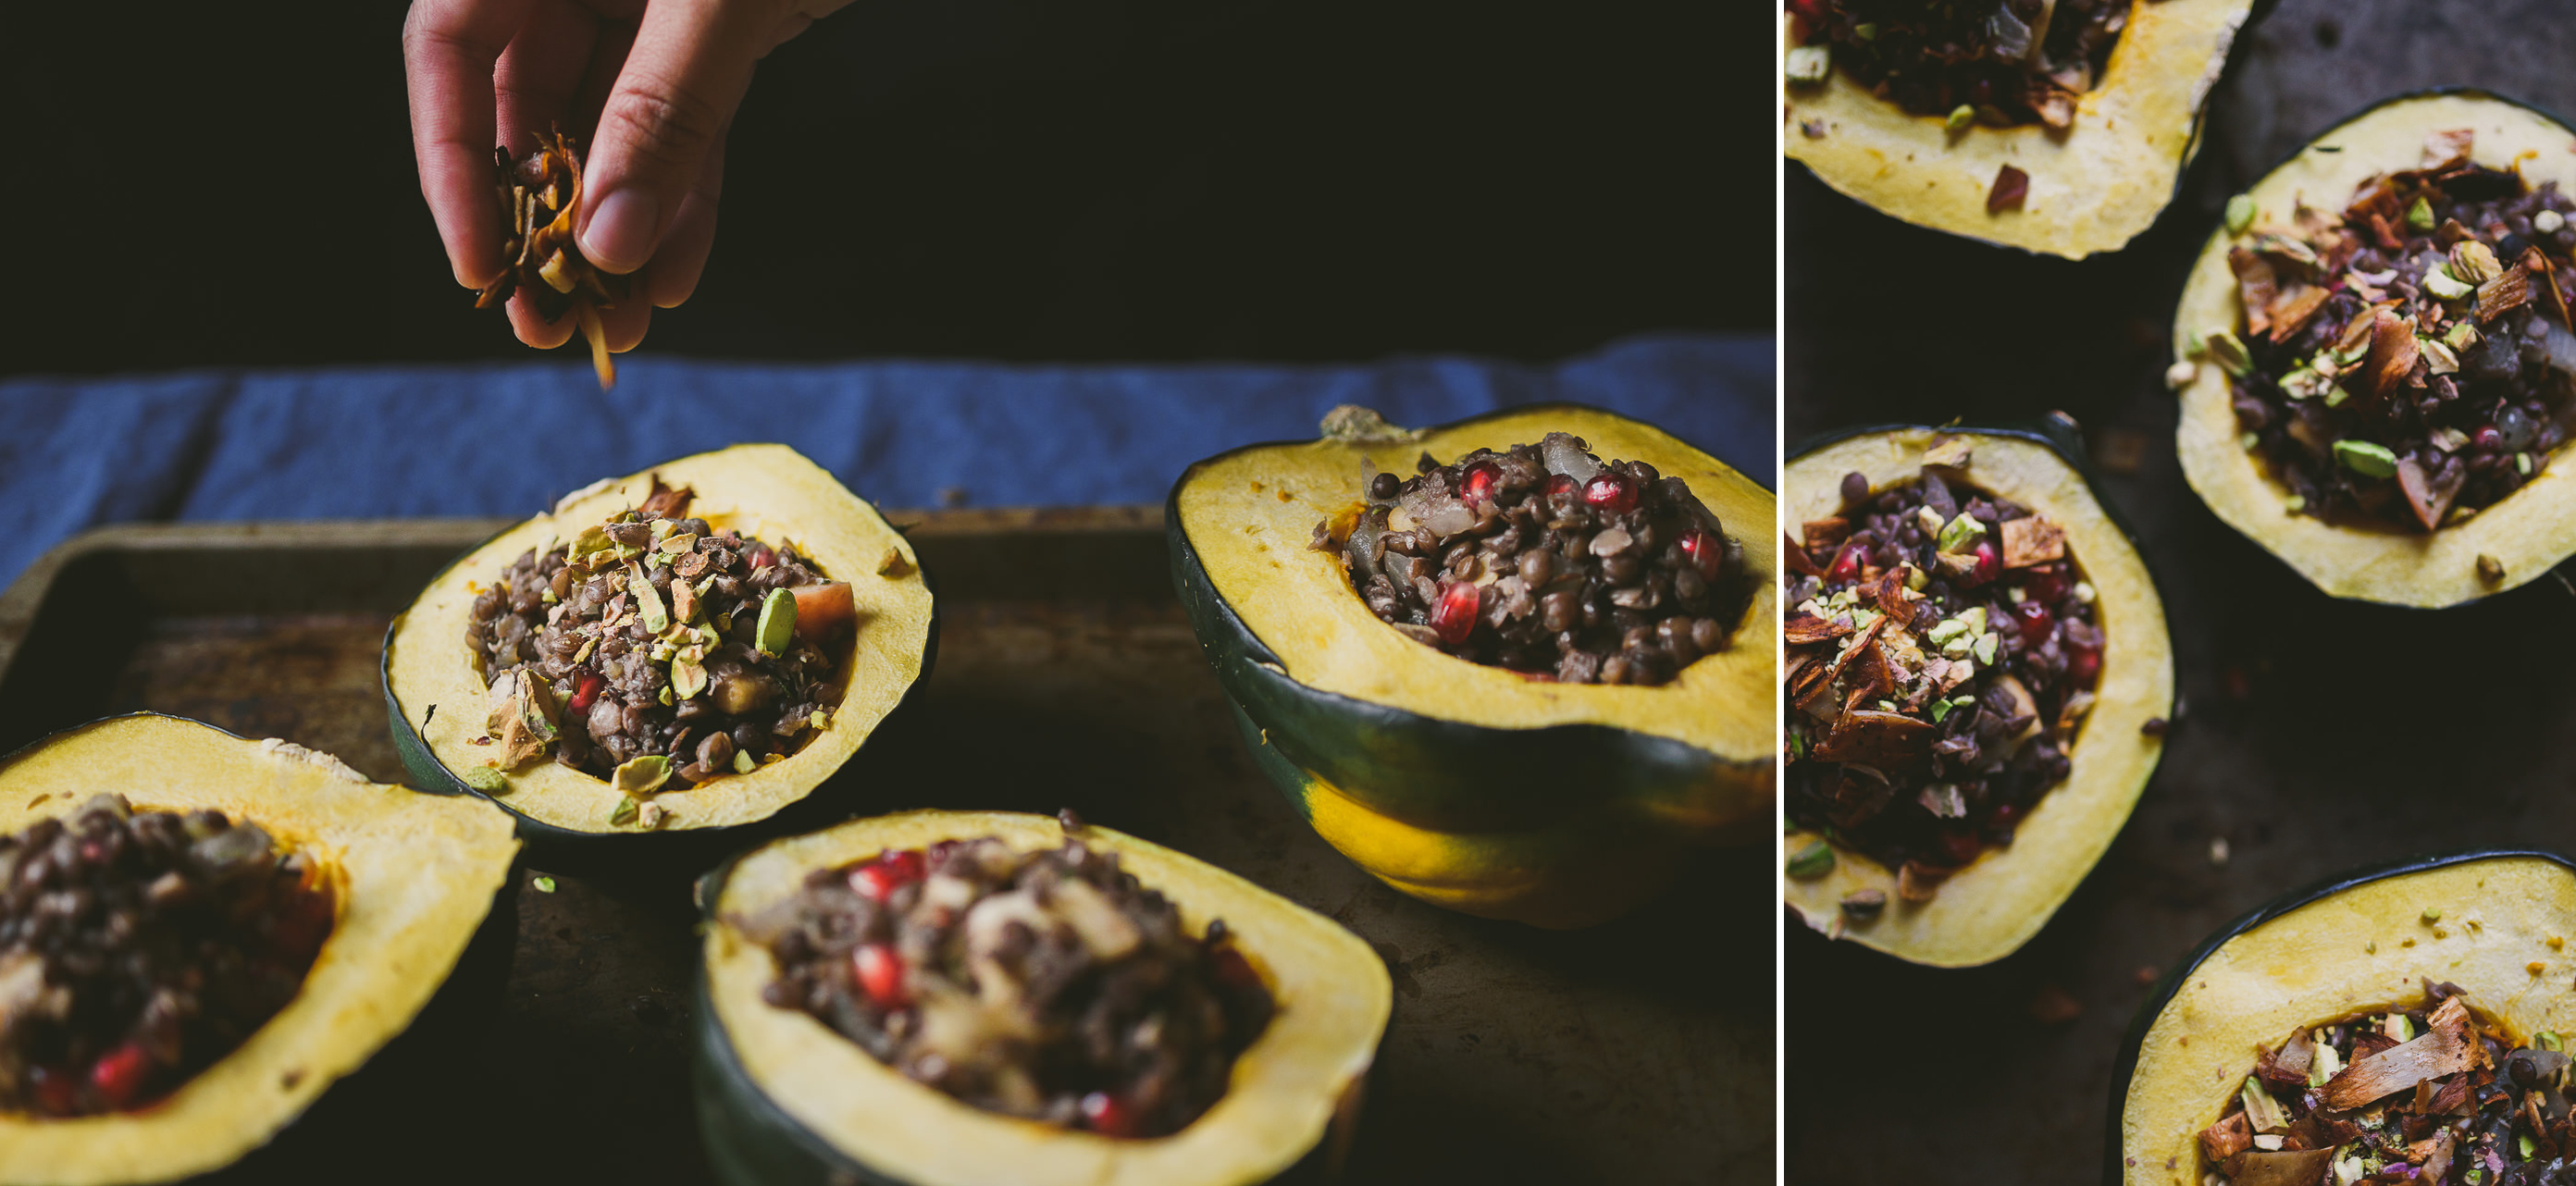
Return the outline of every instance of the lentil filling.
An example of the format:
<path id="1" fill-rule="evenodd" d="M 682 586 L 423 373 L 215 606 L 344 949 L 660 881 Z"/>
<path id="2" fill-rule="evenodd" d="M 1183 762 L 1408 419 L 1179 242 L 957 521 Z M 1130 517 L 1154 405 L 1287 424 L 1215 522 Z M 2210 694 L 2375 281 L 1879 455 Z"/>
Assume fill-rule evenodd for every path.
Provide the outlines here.
<path id="1" fill-rule="evenodd" d="M 1445 466 L 1423 453 L 1410 479 L 1363 464 L 1363 504 L 1346 536 L 1319 522 L 1312 547 L 1340 551 L 1355 588 L 1377 618 L 1417 641 L 1463 659 L 1558 683 L 1664 684 L 1701 656 L 1723 650 L 1750 597 L 1739 542 L 1725 537 L 1719 520 L 1678 477 L 1664 477 L 1646 461 L 1600 461 L 1582 439 L 1558 432 L 1499 453 L 1482 447 Z"/>
<path id="2" fill-rule="evenodd" d="M 2257 225 L 2250 198 L 2231 208 L 2230 228 L 2240 238 L 2228 256 L 2245 314 L 2241 337 L 2221 332 L 2206 338 L 2206 354 L 2226 371 L 2242 440 L 2289 489 L 2288 508 L 2295 514 L 2423 532 L 2466 519 L 2532 480 L 2567 436 L 2576 343 L 2568 318 L 2573 204 L 2550 182 L 2532 190 L 2516 173 L 2471 163 L 2472 133 L 2436 132 L 2425 150 L 2432 167 L 2372 177 L 2340 213 L 2299 205 L 2287 225 Z"/>
<path id="3" fill-rule="evenodd" d="M 2094 702 L 2103 646 L 2093 594 L 2056 524 L 2031 510 L 1976 491 L 1956 468 L 1927 464 L 1917 475 L 1877 491 L 1857 472 L 1843 478 L 1843 514 L 1803 525 L 1804 541 L 1790 541 L 1792 578 L 1786 599 L 1788 809 L 1793 822 L 1899 871 L 1899 896 L 1927 901 L 1942 878 L 1971 862 L 1988 846 L 2009 844 L 2019 820 L 2071 770 L 2065 750 Z M 1858 912 L 1883 906 L 1883 897 L 1846 908 Z"/>
<path id="4" fill-rule="evenodd" d="M 1945 116 L 1955 132 L 1974 123 L 2001 127 L 2039 123 L 2058 130 L 2072 125 L 2078 97 L 2092 88 L 2104 70 L 2129 16 L 2130 0 L 1961 0 L 1936 4 L 1917 0 L 1785 0 L 1785 10 L 1797 17 L 1800 46 L 1789 63 L 1792 79 L 1820 83 L 1833 65 L 1842 67 L 1857 83 L 1913 114 Z"/>
<path id="5" fill-rule="evenodd" d="M 2216 1185 L 2410 1183 L 2416 1186 L 2552 1186 L 2576 1180 L 2576 1132 L 2571 1131 L 2566 1090 L 2569 1059 L 2557 1034 L 2541 1033 L 2529 1045 L 2516 1045 L 2500 1028 L 2475 1016 L 2456 985 L 2426 981 L 2422 1005 L 2298 1030 L 2276 1046 L 2260 1048 L 2254 1072 L 2241 1081 L 2220 1119 L 2199 1135 L 2208 1181 Z"/>
<path id="6" fill-rule="evenodd" d="M 557 547 L 523 553 L 472 605 L 465 638 L 490 682 L 493 764 L 506 771 L 543 756 L 614 783 L 639 799 L 673 779 L 697 785 L 792 755 L 828 724 L 843 695 L 840 669 L 856 614 L 848 584 L 830 580 L 792 547 L 721 530 L 687 513 L 692 490 L 666 488 L 657 478 L 647 501 Z"/>
<path id="7" fill-rule="evenodd" d="M 334 923 L 334 891 L 309 856 L 282 847 L 260 826 L 212 811 L 137 811 L 119 794 L 101 794 L 67 818 L 41 820 L 0 843 L 0 1072 L 0 1108 L 56 1118 L 140 1109 L 164 1097 L 237 1048 L 295 996 Z"/>
<path id="8" fill-rule="evenodd" d="M 1225 1092 L 1234 1060 L 1268 1025 L 1275 1001 L 1216 920 L 1199 939 L 1184 934 L 1177 906 L 1120 869 L 1119 857 L 1070 839 L 1054 850 L 1018 854 L 996 838 L 979 838 L 899 851 L 809 875 L 798 895 L 737 926 L 772 951 L 779 972 L 763 996 L 774 1007 L 802 1009 L 902 1074 L 982 1109 L 1120 1137 L 1156 1137 L 1185 1128 Z"/>

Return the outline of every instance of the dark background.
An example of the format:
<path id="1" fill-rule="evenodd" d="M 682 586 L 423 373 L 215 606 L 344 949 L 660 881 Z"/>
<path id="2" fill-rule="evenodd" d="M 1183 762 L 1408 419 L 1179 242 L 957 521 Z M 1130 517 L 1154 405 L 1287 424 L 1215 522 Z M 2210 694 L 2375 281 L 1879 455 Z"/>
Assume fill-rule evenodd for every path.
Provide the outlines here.
<path id="1" fill-rule="evenodd" d="M 2160 769 L 2117 842 L 2085 884 L 2026 949 L 1990 967 L 1956 972 L 1917 968 L 1792 927 L 1786 950 L 1788 1163 L 1792 1182 L 2080 1182 L 2102 1173 L 2114 1054 L 2151 981 L 2227 920 L 2292 888 L 2393 855 L 2486 846 L 2576 847 L 2576 763 L 2555 743 L 2576 734 L 2576 634 L 2566 630 L 2576 590 L 2546 578 L 2476 606 L 2434 614 L 2333 602 L 2218 521 L 2185 486 L 2172 450 L 2176 405 L 2163 386 L 2170 318 L 2182 279 L 2231 194 L 2342 117 L 2393 93 L 2434 85 L 2475 84 L 2560 112 L 2576 111 L 2576 33 L 2568 4 L 2528 0 L 2282 0 L 2214 94 L 2210 135 L 2172 210 L 2124 252 L 2079 263 L 2043 259 L 1905 227 L 1838 196 L 1793 164 L 1786 190 L 1786 433 L 1791 445 L 1824 428 L 1884 421 L 1993 423 L 2064 408 L 2086 426 L 2108 498 L 2134 522 L 2162 593 L 2176 652 L 2180 714 Z M 2049 1004 L 2080 1010 L 2051 1023 Z"/>
<path id="2" fill-rule="evenodd" d="M 1400 351 L 1459 351 L 1525 359 L 1560 357 L 1642 330 L 1769 329 L 1774 298 L 1762 278 L 1770 224 L 1769 44 L 1756 20 L 1721 21 L 1721 4 L 1231 0 L 859 0 L 765 62 L 733 130 L 724 214 L 705 280 L 688 307 L 657 313 L 646 352 L 803 359 L 895 354 L 1012 359 L 1359 359 Z M 0 300 L 0 374 L 526 357 L 501 320 L 455 288 L 416 186 L 398 54 L 402 4 L 312 0 L 293 4 L 0 5 L 0 198 L 13 280 Z"/>

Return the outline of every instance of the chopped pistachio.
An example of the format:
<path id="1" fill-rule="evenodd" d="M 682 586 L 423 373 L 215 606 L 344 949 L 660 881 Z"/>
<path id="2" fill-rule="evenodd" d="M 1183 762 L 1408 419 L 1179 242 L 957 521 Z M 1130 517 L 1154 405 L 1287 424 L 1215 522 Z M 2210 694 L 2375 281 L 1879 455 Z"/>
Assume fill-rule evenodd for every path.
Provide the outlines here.
<path id="1" fill-rule="evenodd" d="M 2389 449 L 2374 442 L 2352 439 L 2334 441 L 2333 452 L 2337 460 L 2348 469 L 2368 477 L 2386 478 L 2396 474 L 2398 459 Z"/>
<path id="2" fill-rule="evenodd" d="M 2236 194 L 2229 199 L 2225 208 L 2225 224 L 2229 235 L 2240 235 L 2250 228 L 2257 214 L 2257 204 L 2250 194 Z"/>
<path id="3" fill-rule="evenodd" d="M 2534 471 L 2534 465 L 2531 454 L 2527 452 L 2515 453 L 2514 462 L 2517 473 L 2523 476 L 2528 476 Z"/>
<path id="4" fill-rule="evenodd" d="M 2566 225 L 2565 217 L 2557 211 L 2550 209 L 2545 209 L 2533 215 L 2532 220 L 2535 230 L 2541 233 L 2555 233 Z"/>
<path id="5" fill-rule="evenodd" d="M 2407 210 L 2405 220 L 2409 227 L 2419 232 L 2430 232 L 2436 229 L 2437 223 L 2428 198 L 2420 195 Z"/>
<path id="6" fill-rule="evenodd" d="M 2330 385 L 2324 396 L 2323 401 L 2328 408 L 2338 407 L 2349 398 L 2348 392 L 2341 385 Z"/>
<path id="7" fill-rule="evenodd" d="M 1926 640 L 1937 646 L 1944 645 L 1966 634 L 1970 633 L 1966 623 L 1955 617 L 1938 621 L 1924 636 Z"/>
<path id="8" fill-rule="evenodd" d="M 1978 605 L 1964 611 L 1958 615 L 1958 619 L 1964 623 L 1972 633 L 1983 634 L 1990 628 L 1985 605 Z"/>
<path id="9" fill-rule="evenodd" d="M 2502 265 L 2488 244 L 2475 239 L 2465 239 L 2452 246 L 2449 257 L 2451 274 L 2466 284 L 2479 285 L 2495 278 L 2502 273 Z"/>
<path id="10" fill-rule="evenodd" d="M 672 658 L 671 675 L 672 684 L 678 698 L 684 700 L 694 698 L 704 691 L 709 683 L 709 676 L 701 661 L 686 655 L 679 655 Z"/>
<path id="11" fill-rule="evenodd" d="M 2442 911 L 2437 907 L 2428 907 L 2422 912 L 2421 920 L 2428 924 L 2439 921 L 2442 916 Z"/>
<path id="12" fill-rule="evenodd" d="M 2188 360 L 2174 362 L 2168 369 L 2165 377 L 2167 388 L 2178 389 L 2189 386 L 2196 380 L 2198 373 L 2198 365 Z"/>
<path id="13" fill-rule="evenodd" d="M 658 702 L 665 706 L 673 706 L 675 701 L 671 687 L 666 683 L 659 689 L 657 698 Z"/>
<path id="14" fill-rule="evenodd" d="M 1794 84 L 1818 84 L 1824 82 L 1830 74 L 1831 66 L 1830 49 L 1825 46 L 1802 46 L 1789 49 L 1785 56 L 1784 68 L 1787 80 Z"/>
<path id="15" fill-rule="evenodd" d="M 2210 331 L 2204 339 L 2209 356 L 2231 375 L 2242 376 L 2252 371 L 2252 361 L 2246 347 L 2231 333 L 2225 330 Z"/>
<path id="16" fill-rule="evenodd" d="M 796 603 L 793 594 L 785 589 L 774 589 L 764 598 L 756 632 L 756 645 L 765 655 L 776 656 L 783 653 L 792 639 L 796 617 Z"/>
<path id="17" fill-rule="evenodd" d="M 2426 269 L 2422 279 L 2422 288 L 2437 299 L 2446 301 L 2464 299 L 2474 294 L 2476 287 L 2453 277 L 2448 264 L 2437 264 Z"/>
<path id="18" fill-rule="evenodd" d="M 1834 870 L 1836 858 L 1829 844 L 1822 840 L 1817 840 L 1804 847 L 1789 859 L 1787 870 L 1789 876 L 1800 878 L 1819 877 Z"/>
<path id="19" fill-rule="evenodd" d="M 632 796 L 648 795 L 660 788 L 670 777 L 670 758 L 666 755 L 655 754 L 636 757 L 620 765 L 613 771 L 611 781 L 612 788 Z"/>
<path id="20" fill-rule="evenodd" d="M 2545 1049 L 2553 1051 L 2563 1051 L 2564 1047 L 2562 1037 L 2554 1031 L 2540 1031 L 2535 1036 L 2535 1040 Z"/>
<path id="21" fill-rule="evenodd" d="M 2078 581 L 2072 589 L 2072 593 L 2080 604 L 2091 605 L 2096 600 L 2097 592 L 2094 586 L 2085 581 Z"/>
<path id="22" fill-rule="evenodd" d="M 2455 323 L 2443 334 L 2442 341 L 2455 351 L 2467 349 L 2478 341 L 2480 336 L 2474 325 L 2467 321 L 2460 321 Z"/>
<path id="23" fill-rule="evenodd" d="M 1945 119 L 1945 131 L 1956 134 L 1965 130 L 1975 121 L 1976 113 L 1974 105 L 1962 103 L 1951 110 Z"/>
<path id="24" fill-rule="evenodd" d="M 660 592 L 640 566 L 630 561 L 628 565 L 628 592 L 636 604 L 638 617 L 648 632 L 658 634 L 669 627 L 667 607 Z"/>
<path id="25" fill-rule="evenodd" d="M 2239 444 L 2244 449 L 2250 451 L 2258 447 L 2260 442 L 2259 434 L 2251 431 L 2240 433 Z"/>
<path id="26" fill-rule="evenodd" d="M 1972 546 L 1975 541 L 1985 535 L 1986 531 L 1982 523 L 1963 510 L 1939 531 L 1936 547 L 1939 552 L 1955 553 Z"/>
<path id="27" fill-rule="evenodd" d="M 657 546 L 658 550 L 669 556 L 675 557 L 685 554 L 693 548 L 698 538 L 694 533 L 681 532 L 669 536 L 661 540 Z"/>
<path id="28" fill-rule="evenodd" d="M 2450 346 L 2440 339 L 2418 336 L 2419 353 L 2427 365 L 2429 374 L 2438 375 L 2457 373 L 2459 369 L 2459 359 Z"/>
<path id="29" fill-rule="evenodd" d="M 1930 719 L 1936 724 L 1942 723 L 1952 709 L 1952 705 L 1947 699 L 1934 701 L 1929 707 Z"/>
<path id="30" fill-rule="evenodd" d="M 634 821 L 640 812 L 640 802 L 631 795 L 622 797 L 611 813 L 609 820 L 610 826 L 622 826 Z"/>
<path id="31" fill-rule="evenodd" d="M 830 729 L 833 721 L 833 713 L 829 708 L 817 707 L 809 717 L 809 726 L 818 730 Z"/>
<path id="32" fill-rule="evenodd" d="M 1938 510 L 1928 505 L 1917 507 L 1916 517 L 1918 526 L 1925 534 L 1938 537 L 1945 525 Z"/>
<path id="33" fill-rule="evenodd" d="M 586 639 L 573 657 L 572 662 L 576 666 L 586 661 L 594 649 L 597 639 L 594 637 Z"/>
<path id="34" fill-rule="evenodd" d="M 2284 1110 L 2255 1077 L 2249 1076 L 2243 1083 L 2240 1092 L 2248 1125 L 2257 1133 L 2287 1128 L 2289 1121 Z"/>
<path id="35" fill-rule="evenodd" d="M 736 750 L 732 764 L 734 770 L 740 774 L 750 774 L 756 767 L 756 763 L 748 751 Z"/>
<path id="36" fill-rule="evenodd" d="M 459 774 L 460 780 L 470 788 L 488 793 L 504 792 L 508 785 L 506 775 L 497 768 L 487 765 L 474 765 L 464 768 Z"/>
<path id="37" fill-rule="evenodd" d="M 531 884 L 540 892 L 552 894 L 556 892 L 557 884 L 552 877 L 540 875 L 534 878 Z"/>
<path id="38" fill-rule="evenodd" d="M 1999 641 L 1999 636 L 1992 634 L 1986 634 L 1978 637 L 1974 646 L 1974 655 L 1979 663 L 1990 666 L 1994 663 L 1996 651 Z"/>
<path id="39" fill-rule="evenodd" d="M 2292 494 L 2284 500 L 2285 509 L 2290 513 L 2295 514 L 2303 512 L 2306 507 L 2306 501 L 2303 495 Z"/>

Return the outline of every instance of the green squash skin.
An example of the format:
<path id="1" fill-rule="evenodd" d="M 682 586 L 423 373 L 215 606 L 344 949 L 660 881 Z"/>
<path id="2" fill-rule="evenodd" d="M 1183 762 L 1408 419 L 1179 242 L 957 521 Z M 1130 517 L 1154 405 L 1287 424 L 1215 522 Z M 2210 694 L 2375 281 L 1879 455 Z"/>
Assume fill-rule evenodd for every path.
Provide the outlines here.
<path id="1" fill-rule="evenodd" d="M 703 1147 L 716 1180 L 726 1186 L 912 1186 L 845 1156 L 788 1115 L 749 1077 L 730 1044 L 715 1011 L 703 954 L 697 956 L 693 982 L 690 1045 L 693 1093 Z M 1334 1136 L 1329 1131 L 1319 1145 L 1271 1182 L 1286 1184 L 1325 1182 Z M 693 889 L 707 927 L 716 924 L 715 908 L 739 855 L 699 878 Z"/>
<path id="2" fill-rule="evenodd" d="M 2112 1089 L 2106 1124 L 2102 1181 L 2108 1186 L 2124 1186 L 2126 1168 L 2123 1155 L 2124 1111 L 2140 1051 L 2151 1027 L 2177 991 L 2223 944 L 2267 921 L 2362 885 L 2392 877 L 2492 859 L 2538 859 L 2576 871 L 2576 861 L 2563 854 L 2539 849 L 2496 848 L 2397 859 L 2345 873 L 2277 897 L 2237 918 L 2209 936 L 2158 983 L 2134 1015 L 2111 1070 Z"/>
<path id="3" fill-rule="evenodd" d="M 547 847 L 551 853 L 590 851 L 595 856 L 605 854 L 604 840 L 619 839 L 630 847 L 669 857 L 670 862 L 703 865 L 743 845 L 746 839 L 810 830 L 849 816 L 848 804 L 839 801 L 859 791 L 858 780 L 842 777 L 847 768 L 826 776 L 802 799 L 765 819 L 721 828 L 649 832 L 575 830 L 539 821 L 520 813 L 506 799 L 471 788 L 435 757 L 416 722 L 409 720 L 389 678 L 393 638 L 403 619 L 399 614 L 388 625 L 380 653 L 379 676 L 397 754 L 417 786 L 436 793 L 472 794 L 511 813 L 523 842 Z M 926 565 L 917 568 L 933 602 L 920 673 L 870 736 L 900 725 L 919 709 L 922 690 L 931 678 L 938 650 L 941 623 L 936 581 Z M 446 581 L 465 561 L 517 523 L 467 548 L 423 588 Z M 575 865 L 566 871 L 584 871 L 590 867 Z"/>
<path id="4" fill-rule="evenodd" d="M 1437 718 L 1315 689 L 1290 678 L 1275 653 L 1250 631 L 1215 588 L 1180 522 L 1179 493 L 1201 466 L 1244 451 L 1311 442 L 1268 442 L 1228 451 L 1189 467 L 1167 495 L 1164 514 L 1174 588 L 1224 692 L 1286 761 L 1315 773 L 1374 811 L 1416 826 L 1445 831 L 1520 830 L 1617 805 L 1645 817 L 1688 816 L 1691 805 L 1725 799 L 1736 785 L 1769 779 L 1771 762 L 1733 763 L 1687 742 L 1594 724 L 1507 729 Z M 1558 404 L 1569 411 L 1607 415 L 1582 405 Z M 1476 423 L 1473 418 L 1437 428 L 1442 432 Z"/>

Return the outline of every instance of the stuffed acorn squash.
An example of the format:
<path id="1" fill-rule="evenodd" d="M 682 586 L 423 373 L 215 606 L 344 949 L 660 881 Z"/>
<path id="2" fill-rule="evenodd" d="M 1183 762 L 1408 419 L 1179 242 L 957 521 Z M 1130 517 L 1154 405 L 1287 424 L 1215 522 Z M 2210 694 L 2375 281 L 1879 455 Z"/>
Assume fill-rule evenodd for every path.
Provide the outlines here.
<path id="1" fill-rule="evenodd" d="M 1269 1181 L 1313 1154 L 1336 1157 L 1391 1010 L 1391 979 L 1371 948 L 1338 925 L 1210 865 L 1113 831 L 1025 814 L 918 811 L 856 821 L 763 846 L 705 877 L 697 893 L 706 917 L 693 1050 L 701 1130 L 718 1178 L 735 1186 L 862 1181 L 914 1184 L 1132 1182 L 1231 1184 Z M 1079 1053 L 1091 1014 L 1112 1015 L 1152 984 L 1166 993 L 1187 969 L 1139 978 L 1133 973 L 1171 952 L 1212 961 L 1224 1000 L 1158 1011 L 1143 1058 L 1121 1045 L 1137 1027 L 1112 1023 L 1099 1032 L 1118 1066 L 1157 1065 L 1161 1054 L 1202 1037 L 1191 1016 L 1237 1020 L 1248 1043 L 1217 1051 L 1206 1095 L 1179 1100 L 1168 1076 L 1147 1085 L 1092 1078 Z M 971 988 L 943 976 L 922 943 L 977 969 Z M 1015 870 L 1038 875 L 1015 890 L 993 881 Z"/>
<path id="2" fill-rule="evenodd" d="M 1792 546 L 1786 732 L 1789 830 L 1783 841 L 1786 902 L 1811 927 L 1921 964 L 1968 967 L 2004 957 L 2033 936 L 2108 848 L 2156 765 L 2173 696 L 2172 656 L 2158 593 L 2134 546 L 2086 481 L 2071 423 L 2059 417 L 2034 430 L 1870 428 L 1809 448 L 1786 466 L 1787 520 L 1803 535 Z"/>
<path id="3" fill-rule="evenodd" d="M 2201 141 L 2204 105 L 2256 0 L 2103 0 L 2100 5 L 2014 0 L 1943 6 L 1981 48 L 2002 39 L 2027 49 L 2013 54 L 2015 85 L 2025 73 L 2045 99 L 2029 102 L 1999 74 L 1919 93 L 1910 76 L 1926 72 L 1920 63 L 1895 63 L 1898 75 L 1872 85 L 1859 79 L 1888 72 L 1891 49 L 1925 40 L 1938 58 L 1957 58 L 1959 29 L 1913 29 L 1921 9 L 1864 0 L 1788 0 L 1781 22 L 1786 48 L 1782 135 L 1785 151 L 1834 189 L 1907 223 L 2034 252 L 2076 258 L 2120 248 L 2147 228 L 2168 205 Z M 2070 47 L 2066 64 L 2043 70 L 2053 27 L 2109 46 Z"/>
<path id="4" fill-rule="evenodd" d="M 2106 1184 L 2201 1186 L 2211 1173 L 2235 1183 L 2353 1181 L 2367 1174 L 2434 1185 L 2558 1181 L 2548 1162 L 2571 1154 L 2561 1035 L 2576 1026 L 2576 997 L 2568 994 L 2566 938 L 2576 923 L 2576 870 L 2555 853 L 2498 851 L 2398 862 L 2287 896 L 2227 926 L 2175 971 L 2141 1011 L 2115 1067 Z"/>
<path id="5" fill-rule="evenodd" d="M 2217 515 L 2332 596 L 2419 607 L 2449 606 L 2527 582 L 2576 552 L 2571 477 L 2551 466 L 2576 414 L 2576 324 L 2568 314 L 2576 287 L 2576 206 L 2563 191 L 2576 181 L 2575 133 L 2555 118 L 2485 93 L 2462 90 L 2392 99 L 2334 127 L 2233 202 L 2189 276 L 2173 326 L 2182 405 L 2176 444 L 2187 480 Z"/>
<path id="6" fill-rule="evenodd" d="M 690 457 L 586 489 L 475 549 L 438 576 L 388 631 L 383 674 L 395 741 L 412 776 L 433 789 L 472 790 L 507 808 L 536 834 L 554 836 L 719 829 L 761 821 L 803 800 L 839 770 L 927 673 L 936 636 L 931 593 L 911 546 L 874 508 L 786 446 L 746 445 Z"/>
<path id="7" fill-rule="evenodd" d="M 0 763 L 0 863 L 14 884 L 44 884 L 95 907 L 54 927 L 43 955 L 12 943 L 0 954 L 9 1022 L 0 1028 L 0 1097 L 0 1181 L 62 1184 L 163 1182 L 223 1168 L 266 1143 L 414 1021 L 464 954 L 505 886 L 518 847 L 508 816 L 471 797 L 432 795 L 370 783 L 333 757 L 274 740 L 257 743 L 179 718 L 137 714 L 57 733 Z M 134 978 L 161 986 L 132 995 Z"/>
<path id="8" fill-rule="evenodd" d="M 1562 928 L 1601 922 L 1652 896 L 1692 847 L 1752 836 L 1769 812 L 1775 774 L 1768 712 L 1774 657 L 1766 639 L 1742 637 L 1744 621 L 1771 621 L 1773 498 L 1756 484 L 1660 430 L 1591 408 L 1543 404 L 1420 431 L 1397 429 L 1361 409 L 1336 409 L 1319 441 L 1250 446 L 1192 465 L 1175 484 L 1165 515 L 1179 595 L 1260 765 L 1330 844 L 1396 889 L 1456 910 Z"/>

